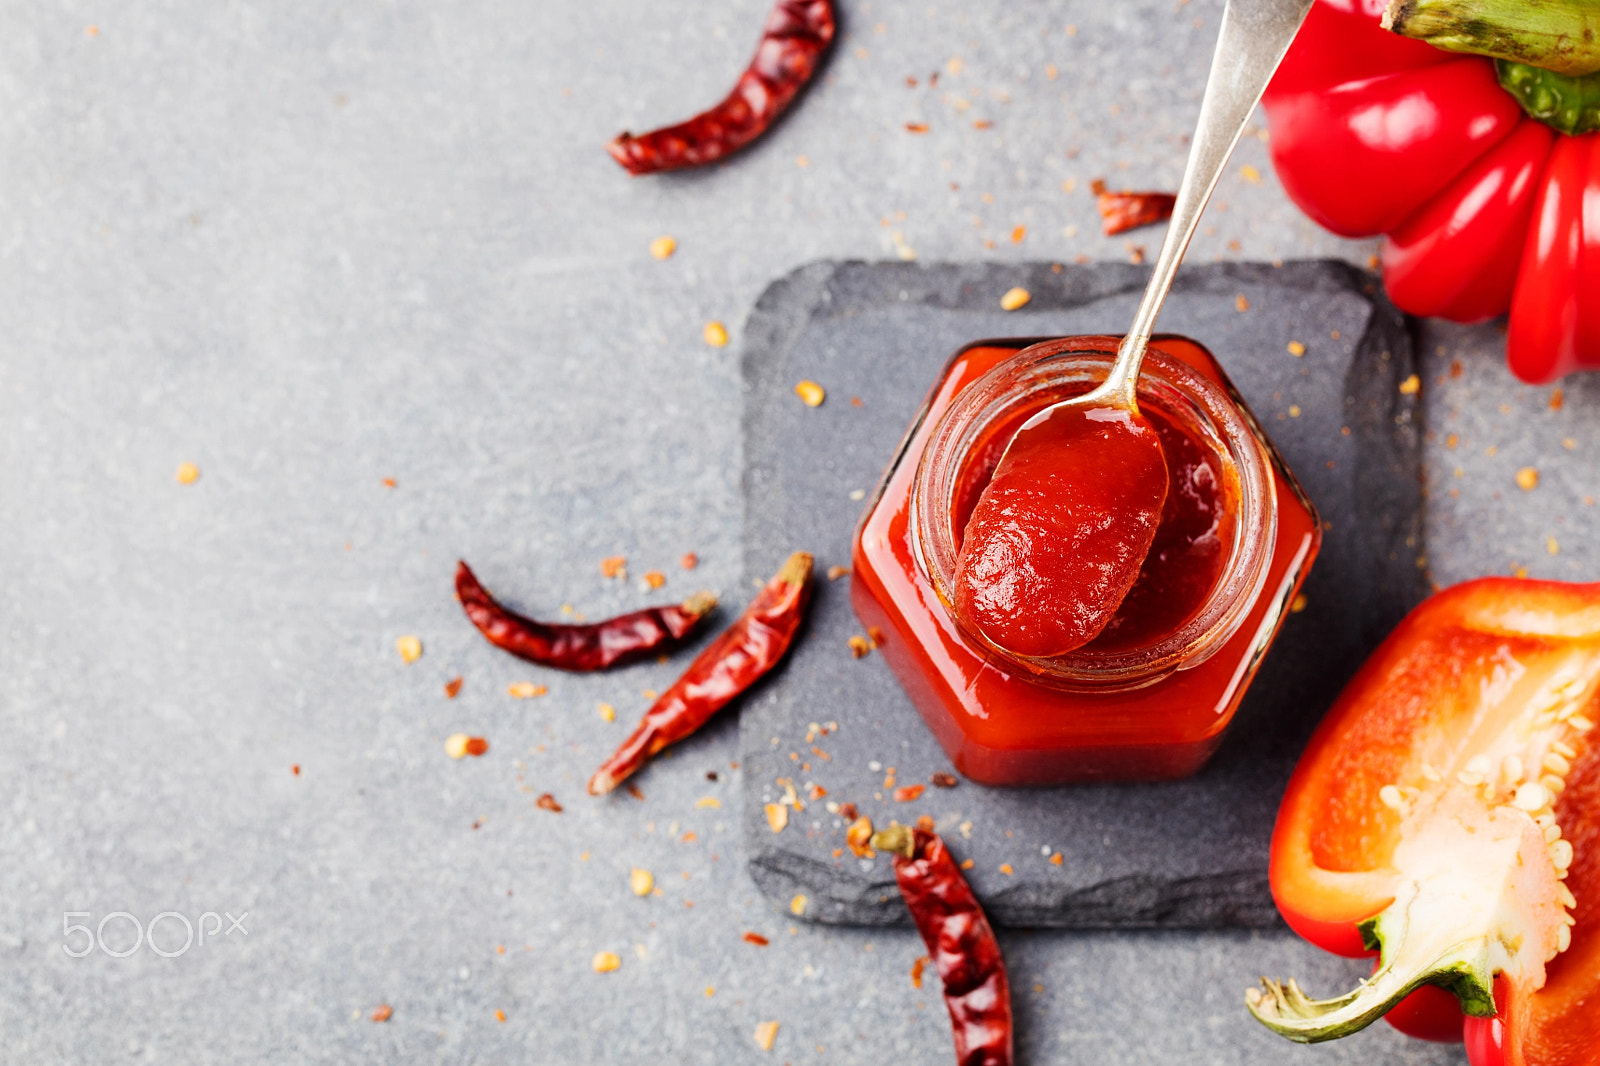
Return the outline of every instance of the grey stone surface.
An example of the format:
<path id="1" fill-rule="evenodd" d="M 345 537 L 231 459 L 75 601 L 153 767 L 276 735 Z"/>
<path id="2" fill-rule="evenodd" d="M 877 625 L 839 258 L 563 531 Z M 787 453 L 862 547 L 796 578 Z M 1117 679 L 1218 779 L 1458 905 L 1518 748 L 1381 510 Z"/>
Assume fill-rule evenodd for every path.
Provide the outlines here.
<path id="1" fill-rule="evenodd" d="M 158 0 L 142 4 L 0 4 L 0 912 L 0 1062 L 940 1062 L 951 1046 L 937 1000 L 905 979 L 922 946 L 911 930 L 810 927 L 772 910 L 748 878 L 738 850 L 739 779 L 704 780 L 739 756 L 731 717 L 643 775 L 646 801 L 586 802 L 577 790 L 673 667 L 644 664 L 604 679 L 536 676 L 478 642 L 449 601 L 450 563 L 464 554 L 495 589 L 529 610 L 603 612 L 646 603 L 637 574 L 663 566 L 670 590 L 741 590 L 739 324 L 769 282 L 817 258 L 965 261 L 1118 260 L 1156 233 L 1101 237 L 1088 182 L 1174 187 L 1213 42 L 1221 0 L 841 2 L 842 34 L 822 80 L 767 141 L 711 172 L 629 181 L 599 147 L 618 130 L 672 120 L 725 92 L 770 4 L 765 0 L 329 1 L 314 5 Z M 1002 934 L 1017 986 L 1023 1062 L 1460 1063 L 1461 1055 L 1376 1029 L 1342 1045 L 1293 1050 L 1248 1020 L 1239 993 L 1258 973 L 1298 974 L 1319 991 L 1349 986 L 1363 970 L 1279 932 Z M 1511 561 L 1571 577 L 1596 563 L 1575 528 L 1556 557 L 1534 555 L 1558 515 L 1579 524 L 1593 452 L 1561 450 L 1561 438 L 1594 439 L 1595 394 L 1575 384 L 1561 413 L 1504 378 L 1493 328 L 1448 335 L 1467 372 L 1424 397 L 1474 428 L 1463 497 L 1446 500 L 1455 453 L 1429 444 L 1436 577 Z M 1254 135 L 1242 143 L 1191 251 L 1192 261 L 1368 257 L 1373 247 L 1322 234 L 1287 202 Z M 250 911 L 249 930 L 174 958 L 63 954 L 62 912 Z M 1517 454 L 1539 460 L 1547 482 L 1486 519 Z M 482 761 L 450 763 L 440 741 L 457 728 L 483 732 L 495 747 Z M 630 866 L 652 868 L 665 896 L 638 901 L 625 890 Z M 595 560 L 622 551 L 633 561 L 628 584 L 600 580 Z M 511 702 L 504 686 L 534 676 L 551 687 L 542 701 Z M 403 668 L 392 641 L 408 631 L 426 642 L 422 661 Z M 711 350 L 699 338 L 710 318 L 728 322 L 734 343 Z M 783 1023 L 772 1055 L 749 1041 L 761 1019 Z M 665 232 L 680 242 L 672 261 L 650 260 L 647 242 Z M 602 948 L 624 957 L 610 976 L 587 968 Z M 546 789 L 567 805 L 558 817 L 530 805 Z M 685 549 L 703 559 L 693 579 L 671 568 Z M 188 490 L 171 480 L 183 460 L 203 471 Z M 745 928 L 773 936 L 765 950 L 738 941 Z M 439 686 L 460 673 L 467 685 L 453 704 Z M 364 1018 L 382 1000 L 396 1011 L 384 1026 Z M 1483 536 L 1482 557 L 1444 541 Z"/>
<path id="2" fill-rule="evenodd" d="M 911 804 L 895 803 L 884 787 L 885 767 L 895 767 L 899 784 L 925 783 L 949 764 L 880 655 L 854 661 L 845 642 L 863 629 L 850 607 L 846 580 L 822 583 L 807 634 L 783 672 L 752 699 L 741 719 L 745 849 L 757 885 L 780 904 L 805 893 L 809 920 L 874 925 L 907 921 L 887 858 L 836 857 L 847 823 L 824 805 L 849 801 L 879 824 L 931 815 L 960 858 L 976 862 L 969 876 L 993 921 L 1020 926 L 1109 927 L 1271 926 L 1279 922 L 1266 885 L 1267 847 L 1278 798 L 1307 736 L 1346 677 L 1427 587 L 1414 560 L 1422 519 L 1418 406 L 1398 385 L 1416 370 L 1408 327 L 1365 275 L 1338 262 L 1210 266 L 1180 272 L 1160 328 L 1193 336 L 1215 352 L 1326 519 L 1324 547 L 1304 589 L 1311 607 L 1289 619 L 1216 756 L 1197 777 L 1184 782 L 1049 789 L 932 788 Z M 822 263 L 801 269 L 768 289 L 745 326 L 746 576 L 764 573 L 792 547 L 815 550 L 821 566 L 849 564 L 852 531 L 881 474 L 955 349 L 983 337 L 1115 332 L 1126 326 L 1148 275 L 1146 268 L 1123 265 L 981 267 Z M 763 805 L 784 798 L 780 779 L 828 791 L 775 835 L 764 820 Z M 804 377 L 825 385 L 830 399 L 817 410 L 799 404 L 792 386 Z M 1001 312 L 998 297 L 1014 284 L 1028 288 L 1033 298 L 1021 312 Z M 811 724 L 832 722 L 839 732 L 814 741 L 828 756 L 814 755 Z M 1291 339 L 1308 346 L 1299 359 L 1286 350 Z"/>

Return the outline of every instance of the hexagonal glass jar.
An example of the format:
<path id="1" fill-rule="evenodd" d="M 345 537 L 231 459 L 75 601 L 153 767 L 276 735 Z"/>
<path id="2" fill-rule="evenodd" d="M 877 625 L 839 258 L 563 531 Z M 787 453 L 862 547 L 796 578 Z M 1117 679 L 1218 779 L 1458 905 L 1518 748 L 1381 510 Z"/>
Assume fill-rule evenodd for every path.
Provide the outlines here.
<path id="1" fill-rule="evenodd" d="M 853 551 L 852 602 L 908 694 L 960 772 L 973 780 L 993 785 L 1040 785 L 1090 781 L 1175 779 L 1196 772 L 1218 745 L 1320 546 L 1321 528 L 1315 509 L 1212 355 L 1194 341 L 1168 335 L 1154 338 L 1140 378 L 1139 399 L 1209 451 L 1226 484 L 1226 508 L 1216 531 L 1223 547 L 1220 570 L 1194 608 L 1134 646 L 1097 639 L 1068 655 L 1050 659 L 1023 659 L 991 644 L 962 624 L 950 604 L 961 531 L 956 527 L 957 499 L 971 495 L 974 475 L 986 481 L 998 454 L 995 434 L 1053 401 L 1086 391 L 1103 379 L 1114 357 L 1118 337 L 980 341 L 952 357 L 889 467 L 857 529 Z"/>

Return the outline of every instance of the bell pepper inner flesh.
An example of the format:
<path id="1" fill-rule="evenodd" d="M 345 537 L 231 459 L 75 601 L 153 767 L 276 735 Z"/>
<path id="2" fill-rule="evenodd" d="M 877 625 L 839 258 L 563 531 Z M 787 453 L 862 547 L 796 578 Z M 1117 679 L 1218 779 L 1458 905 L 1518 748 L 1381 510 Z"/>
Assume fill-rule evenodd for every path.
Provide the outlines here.
<path id="1" fill-rule="evenodd" d="M 1600 762 L 1586 756 L 1600 680 L 1600 608 L 1563 592 L 1580 587 L 1484 578 L 1439 595 L 1408 618 L 1354 679 L 1308 747 L 1283 803 L 1273 845 L 1272 885 L 1290 926 L 1324 947 L 1350 955 L 1380 950 L 1379 969 L 1348 997 L 1311 1001 L 1294 985 L 1267 981 L 1249 997 L 1257 1019 L 1291 1039 L 1312 1042 L 1345 1035 L 1369 1024 L 1424 982 L 1455 991 L 1468 1015 L 1493 1015 L 1496 977 L 1520 1001 L 1546 984 L 1545 965 L 1571 945 L 1576 898 L 1566 883 L 1578 846 L 1600 847 L 1600 819 L 1575 817 L 1572 840 L 1563 836 L 1561 799 L 1573 770 Z M 1574 795 L 1600 782 L 1573 779 Z"/>

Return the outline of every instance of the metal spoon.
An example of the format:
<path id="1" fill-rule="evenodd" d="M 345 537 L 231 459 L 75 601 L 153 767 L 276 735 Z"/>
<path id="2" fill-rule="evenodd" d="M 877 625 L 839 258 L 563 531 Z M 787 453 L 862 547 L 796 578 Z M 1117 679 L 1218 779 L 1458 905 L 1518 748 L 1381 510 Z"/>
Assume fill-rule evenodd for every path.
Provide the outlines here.
<path id="1" fill-rule="evenodd" d="M 1089 393 L 1049 406 L 1028 420 L 1010 441 L 974 514 L 961 549 L 955 593 L 957 610 L 997 645 L 1020 655 L 1046 657 L 1064 654 L 1094 638 L 1108 623 L 1135 580 L 1155 534 L 1167 493 L 1167 470 L 1155 429 L 1139 414 L 1135 388 L 1154 325 L 1204 209 L 1249 118 L 1312 5 L 1313 0 L 1228 0 L 1193 142 L 1171 220 L 1145 293 L 1106 380 Z M 1040 507 L 1039 486 L 1047 482 L 1056 486 L 1048 506 Z"/>

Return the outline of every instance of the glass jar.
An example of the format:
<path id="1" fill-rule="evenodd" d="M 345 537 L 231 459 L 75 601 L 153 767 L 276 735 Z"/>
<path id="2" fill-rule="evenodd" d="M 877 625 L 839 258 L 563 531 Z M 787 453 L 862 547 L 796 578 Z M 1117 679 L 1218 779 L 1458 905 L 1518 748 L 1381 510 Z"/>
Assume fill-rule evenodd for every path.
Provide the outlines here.
<path id="1" fill-rule="evenodd" d="M 1045 405 L 1087 391 L 1106 377 L 1119 338 L 1098 336 L 1046 341 L 985 341 L 953 356 L 903 443 L 856 531 L 851 600 L 908 694 L 956 766 L 969 779 L 996 785 L 1038 785 L 1086 781 L 1174 779 L 1194 773 L 1215 750 L 1320 545 L 1320 524 L 1314 508 L 1213 357 L 1193 340 L 1163 335 L 1152 341 L 1138 387 L 1141 409 L 1162 434 L 1172 479 L 1168 511 L 1141 576 L 1106 632 L 1070 654 L 1048 659 L 1020 657 L 989 643 L 952 608 L 955 565 L 967 516 L 1016 428 Z M 1207 527 L 1190 540 L 1162 535 L 1180 521 L 1173 493 L 1197 478 L 1215 503 Z"/>

